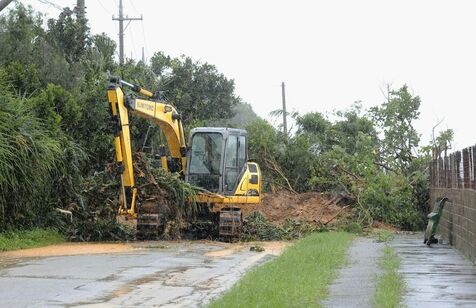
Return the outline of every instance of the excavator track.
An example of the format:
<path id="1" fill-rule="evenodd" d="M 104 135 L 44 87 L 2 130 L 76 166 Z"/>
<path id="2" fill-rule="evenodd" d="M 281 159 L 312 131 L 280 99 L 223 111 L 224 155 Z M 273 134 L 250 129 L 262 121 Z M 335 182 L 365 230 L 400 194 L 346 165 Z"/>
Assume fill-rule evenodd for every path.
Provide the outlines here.
<path id="1" fill-rule="evenodd" d="M 239 239 L 241 235 L 243 225 L 241 209 L 237 208 L 224 208 L 220 210 L 219 225 L 219 234 L 220 238 L 229 240 L 233 241 Z"/>
<path id="2" fill-rule="evenodd" d="M 156 240 L 159 238 L 162 216 L 160 209 L 158 204 L 154 203 L 146 203 L 138 207 L 137 225 L 136 229 L 137 231 L 136 236 L 138 240 Z"/>

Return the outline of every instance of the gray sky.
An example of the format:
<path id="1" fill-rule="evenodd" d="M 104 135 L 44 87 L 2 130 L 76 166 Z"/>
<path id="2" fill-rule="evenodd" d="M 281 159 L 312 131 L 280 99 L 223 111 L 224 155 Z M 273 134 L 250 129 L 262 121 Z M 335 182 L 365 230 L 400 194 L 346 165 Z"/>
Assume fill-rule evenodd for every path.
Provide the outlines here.
<path id="1" fill-rule="evenodd" d="M 384 99 L 381 91 L 388 82 L 396 89 L 406 82 L 415 95 L 422 98 L 421 117 L 416 126 L 426 143 L 430 138 L 432 126 L 439 120 L 445 119 L 440 128 L 451 128 L 455 130 L 456 148 L 462 148 L 476 143 L 476 132 L 472 132 L 474 120 L 474 89 L 476 85 L 476 1 L 440 1 L 436 0 L 402 1 L 371 0 L 327 1 L 188 0 L 124 0 L 125 13 L 132 17 L 143 14 L 144 22 L 132 22 L 125 33 L 126 56 L 140 59 L 143 45 L 149 58 L 158 49 L 175 56 L 182 54 L 216 65 L 218 70 L 236 81 L 236 92 L 261 116 L 266 117 L 270 111 L 280 108 L 281 100 L 280 84 L 283 80 L 287 86 L 287 98 L 289 109 L 303 113 L 313 111 L 325 112 L 349 107 L 353 101 L 361 100 L 366 108 L 382 103 Z M 111 21 L 111 14 L 117 14 L 117 0 L 86 0 L 87 13 L 93 33 L 105 32 L 117 40 L 117 22 Z M 36 0 L 26 0 L 22 3 L 29 4 L 52 17 L 56 17 L 59 11 Z M 75 0 L 51 0 L 62 6 L 74 6 Z"/>

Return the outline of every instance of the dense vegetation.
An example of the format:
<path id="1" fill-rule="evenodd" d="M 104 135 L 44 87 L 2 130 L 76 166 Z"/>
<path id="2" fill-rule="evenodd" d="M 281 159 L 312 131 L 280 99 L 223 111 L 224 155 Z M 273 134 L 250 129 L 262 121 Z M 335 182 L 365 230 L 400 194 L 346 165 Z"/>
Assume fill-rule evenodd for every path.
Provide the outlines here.
<path id="1" fill-rule="evenodd" d="M 101 176 L 114 157 L 110 119 L 105 91 L 108 74 L 114 74 L 153 90 L 159 89 L 161 96 L 176 105 L 189 129 L 199 125 L 223 125 L 247 128 L 250 136 L 249 145 L 250 157 L 260 163 L 264 172 L 267 189 L 280 188 L 296 192 L 309 191 L 332 191 L 354 205 L 356 220 L 365 225 L 376 219 L 411 229 L 421 227 L 428 204 L 428 151 L 420 151 L 419 136 L 412 125 L 419 115 L 420 98 L 410 93 L 407 87 L 389 91 L 385 103 L 365 112 L 357 102 L 349 110 L 339 111 L 328 117 L 320 113 L 292 114 L 297 130 L 285 134 L 257 116 L 235 93 L 233 80 L 228 79 L 212 65 L 184 56 L 175 58 L 157 51 L 148 63 L 129 60 L 120 68 L 115 59 L 116 43 L 105 34 L 91 34 L 86 20 L 67 8 L 56 18 L 44 22 L 42 16 L 18 3 L 13 9 L 0 16 L 0 230 L 56 227 L 66 231 L 70 237 L 81 238 L 81 224 L 74 231 L 57 209 L 73 209 L 78 217 L 85 217 L 105 229 L 115 230 L 117 226 L 113 222 L 115 200 L 104 200 L 107 211 L 91 207 L 87 185 Z M 141 149 L 149 123 L 142 119 L 132 118 L 132 131 L 135 151 Z M 153 127 L 151 140 L 157 144 L 163 139 L 158 128 Z M 452 135 L 448 132 L 438 142 L 444 145 Z M 98 218 L 90 215 L 97 212 L 106 213 Z"/>
<path id="2" fill-rule="evenodd" d="M 256 117 L 249 105 L 245 104 L 234 92 L 234 83 L 222 74 L 212 65 L 193 60 L 185 56 L 175 58 L 156 52 L 148 64 L 130 60 L 121 68 L 114 59 L 116 43 L 104 34 L 94 35 L 90 33 L 86 20 L 67 8 L 56 18 L 44 22 L 41 15 L 18 3 L 12 10 L 0 17 L 0 232 L 11 229 L 24 229 L 53 226 L 59 228 L 75 239 L 105 239 L 123 231 L 114 223 L 116 200 L 104 199 L 104 207 L 100 207 L 91 197 L 93 188 L 107 192 L 119 188 L 110 183 L 110 165 L 114 159 L 113 136 L 106 94 L 108 74 L 119 75 L 125 79 L 151 89 L 159 89 L 162 96 L 174 103 L 181 112 L 185 122 L 195 125 L 219 120 L 225 124 L 243 120 L 234 114 L 239 110 Z M 132 130 L 135 150 L 141 149 L 149 124 L 143 119 L 134 118 Z M 77 218 L 73 227 L 56 208 L 72 210 Z M 164 140 L 156 127 L 152 133 L 152 140 Z M 172 190 L 177 183 L 171 178 L 163 180 Z M 106 185 L 97 185 L 100 180 Z"/>
<path id="3" fill-rule="evenodd" d="M 419 115 L 420 97 L 410 95 L 408 87 L 404 86 L 397 90 L 389 90 L 386 102 L 367 111 L 363 111 L 360 103 L 356 102 L 347 110 L 334 112 L 330 117 L 318 112 L 301 115 L 296 113 L 291 115 L 295 120 L 297 129 L 294 134 L 286 136 L 264 121 L 256 121 L 247 128 L 251 136 L 251 150 L 267 174 L 270 186 L 278 186 L 293 191 L 320 191 L 333 192 L 354 205 L 356 220 L 363 225 L 370 225 L 374 219 L 396 225 L 408 229 L 416 229 L 421 227 L 424 221 L 424 214 L 428 211 L 429 167 L 430 157 L 428 147 L 419 148 L 419 135 L 413 126 Z"/>
<path id="4" fill-rule="evenodd" d="M 14 250 L 44 246 L 48 245 L 61 243 L 65 241 L 65 239 L 57 230 L 51 229 L 34 229 L 26 231 L 11 231 L 0 234 L 0 252 Z"/>

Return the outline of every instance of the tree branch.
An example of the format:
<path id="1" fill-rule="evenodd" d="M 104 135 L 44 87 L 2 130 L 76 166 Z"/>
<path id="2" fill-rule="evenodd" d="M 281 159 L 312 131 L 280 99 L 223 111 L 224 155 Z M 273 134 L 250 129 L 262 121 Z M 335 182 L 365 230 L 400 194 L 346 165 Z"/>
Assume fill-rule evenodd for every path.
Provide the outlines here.
<path id="1" fill-rule="evenodd" d="M 294 190 L 289 181 L 275 161 L 271 159 L 265 158 L 265 161 L 270 169 L 274 170 L 277 174 L 283 178 L 287 184 L 289 190 L 297 194 L 298 193 Z"/>

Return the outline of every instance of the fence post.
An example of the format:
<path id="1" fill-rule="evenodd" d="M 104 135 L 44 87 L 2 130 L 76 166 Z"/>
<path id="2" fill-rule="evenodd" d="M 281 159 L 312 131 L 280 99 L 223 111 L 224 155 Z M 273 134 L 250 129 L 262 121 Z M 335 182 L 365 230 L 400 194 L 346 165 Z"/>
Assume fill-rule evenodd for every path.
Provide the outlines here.
<path id="1" fill-rule="evenodd" d="M 451 188 L 451 175 L 449 167 L 449 158 L 450 157 L 446 156 L 444 158 L 444 165 L 445 183 L 445 188 Z"/>
<path id="2" fill-rule="evenodd" d="M 459 151 L 458 150 L 455 154 L 455 158 L 456 176 L 456 180 L 457 188 L 462 188 L 462 184 L 461 167 L 461 152 Z"/>
<path id="3" fill-rule="evenodd" d="M 471 149 L 471 153 L 472 153 L 471 157 L 472 175 L 472 189 L 476 189 L 476 168 L 475 161 L 476 147 L 474 146 L 472 146 Z"/>
<path id="4" fill-rule="evenodd" d="M 469 154 L 469 150 L 470 149 L 466 148 L 462 150 L 463 166 L 463 188 L 470 188 L 470 171 Z"/>

